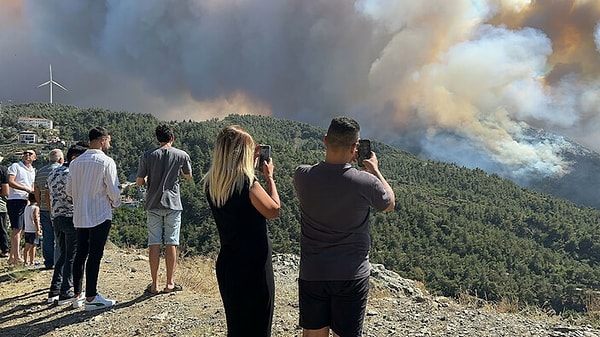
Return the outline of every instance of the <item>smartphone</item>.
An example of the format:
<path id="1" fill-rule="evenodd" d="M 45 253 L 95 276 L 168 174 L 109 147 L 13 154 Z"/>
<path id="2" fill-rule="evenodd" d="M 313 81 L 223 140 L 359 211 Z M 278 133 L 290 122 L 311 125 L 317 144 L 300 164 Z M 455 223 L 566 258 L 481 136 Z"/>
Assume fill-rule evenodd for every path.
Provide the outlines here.
<path id="1" fill-rule="evenodd" d="M 360 139 L 359 142 L 357 151 L 358 153 L 357 162 L 358 166 L 363 167 L 363 163 L 361 162 L 365 159 L 367 159 L 371 158 L 371 144 L 369 139 Z"/>
<path id="2" fill-rule="evenodd" d="M 269 145 L 261 145 L 260 148 L 258 165 L 258 169 L 261 173 L 263 170 L 263 164 L 266 160 L 268 163 L 271 156 L 271 146 Z"/>

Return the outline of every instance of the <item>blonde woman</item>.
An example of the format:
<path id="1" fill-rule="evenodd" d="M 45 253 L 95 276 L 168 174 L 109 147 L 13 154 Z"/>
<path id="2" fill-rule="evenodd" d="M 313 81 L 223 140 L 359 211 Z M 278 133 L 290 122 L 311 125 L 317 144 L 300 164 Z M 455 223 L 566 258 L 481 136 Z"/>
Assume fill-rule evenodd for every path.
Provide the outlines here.
<path id="1" fill-rule="evenodd" d="M 274 282 L 271 244 L 267 234 L 266 219 L 278 218 L 280 207 L 280 202 L 273 176 L 274 168 L 271 158 L 263 162 L 262 171 L 266 181 L 266 190 L 258 181 L 255 175 L 255 165 L 259 149 L 248 132 L 238 125 L 223 128 L 218 135 L 215 146 L 212 165 L 204 178 L 204 190 L 218 229 L 221 247 L 216 264 L 216 274 L 225 311 L 228 331 L 227 336 L 270 336 L 274 304 Z"/>

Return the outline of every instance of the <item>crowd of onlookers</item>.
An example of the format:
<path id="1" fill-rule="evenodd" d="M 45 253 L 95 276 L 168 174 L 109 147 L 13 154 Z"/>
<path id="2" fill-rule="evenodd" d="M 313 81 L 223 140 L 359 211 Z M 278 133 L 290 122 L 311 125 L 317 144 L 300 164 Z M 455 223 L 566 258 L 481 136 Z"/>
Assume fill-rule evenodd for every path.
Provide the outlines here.
<path id="1" fill-rule="evenodd" d="M 1 224 L 0 237 L 1 256 L 7 258 L 8 264 L 31 266 L 41 264 L 35 260 L 37 247 L 42 246 L 43 269 L 54 269 L 48 297 L 48 303 L 71 304 L 76 307 L 84 306 L 87 311 L 113 306 L 116 301 L 103 298 L 96 289 L 99 267 L 111 224 L 113 208 L 120 205 L 120 193 L 115 162 L 105 154 L 110 147 L 110 134 L 104 127 L 96 127 L 89 131 L 89 141 L 81 141 L 69 147 L 66 156 L 61 149 L 52 149 L 48 155 L 49 163 L 37 170 L 32 165 L 37 158 L 35 149 L 28 149 L 22 152 L 21 160 L 6 167 L 0 165 L 0 220 Z M 82 289 L 84 274 L 86 278 L 86 293 Z M 21 253 L 21 239 L 25 241 L 23 253 Z M 7 228 L 9 222 L 11 231 L 9 240 Z M 73 164 L 74 158 L 80 158 L 78 162 Z"/>
<path id="2" fill-rule="evenodd" d="M 115 161 L 106 154 L 111 145 L 111 135 L 104 127 L 89 130 L 89 142 L 81 142 L 69 147 L 66 156 L 58 148 L 49 152 L 49 164 L 36 171 L 31 164 L 36 160 L 35 150 L 24 150 L 20 161 L 0 170 L 0 192 L 7 200 L 0 202 L 0 220 L 4 229 L 0 242 L 1 253 L 12 264 L 34 264 L 35 248 L 41 239 L 44 268 L 54 269 L 47 303 L 66 304 L 91 310 L 113 307 L 116 301 L 102 296 L 97 290 L 100 263 L 112 223 L 112 209 L 120 205 L 120 194 Z M 394 192 L 379 170 L 377 156 L 369 149 L 358 157 L 359 140 L 359 123 L 349 117 L 337 117 L 332 120 L 323 141 L 326 149 L 325 160 L 313 165 L 299 165 L 294 172 L 293 181 L 301 212 L 300 267 L 298 282 L 299 310 L 303 336 L 329 336 L 331 330 L 334 336 L 361 336 L 369 288 L 369 216 L 371 208 L 381 211 L 392 211 L 396 202 Z M 275 179 L 273 158 L 261 156 L 262 149 L 271 147 L 256 144 L 250 134 L 240 125 L 231 125 L 220 130 L 216 139 L 211 167 L 202 179 L 203 189 L 219 233 L 220 249 L 216 263 L 216 275 L 226 316 L 228 336 L 270 336 L 274 305 L 274 281 L 271 243 L 268 235 L 266 219 L 278 218 L 281 206 Z M 158 145 L 139 156 L 136 185 L 146 187 L 145 209 L 147 218 L 148 248 L 151 281 L 144 291 L 148 296 L 184 290 L 175 280 L 180 234 L 182 207 L 178 177 L 192 178 L 191 160 L 187 153 L 172 146 L 176 136 L 169 125 L 159 125 L 155 131 Z M 165 254 L 166 280 L 162 291 L 158 273 L 162 248 Z M 6 231 L 7 215 L 12 229 L 9 248 Z M 21 235 L 25 238 L 24 254 L 20 253 Z M 358 161 L 361 170 L 351 164 Z"/>

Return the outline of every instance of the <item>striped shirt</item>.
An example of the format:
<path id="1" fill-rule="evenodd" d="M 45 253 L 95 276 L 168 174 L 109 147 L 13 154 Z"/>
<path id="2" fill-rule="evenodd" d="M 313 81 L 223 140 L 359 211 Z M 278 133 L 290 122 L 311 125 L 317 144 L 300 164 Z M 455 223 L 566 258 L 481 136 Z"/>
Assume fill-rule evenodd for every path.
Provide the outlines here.
<path id="1" fill-rule="evenodd" d="M 50 211 L 50 206 L 46 204 L 45 192 L 47 187 L 46 182 L 49 175 L 53 170 L 61 166 L 57 161 L 56 163 L 52 163 L 45 166 L 38 170 L 37 171 L 35 177 L 34 185 L 40 192 L 41 196 L 39 202 L 39 207 L 40 211 Z"/>
<path id="2" fill-rule="evenodd" d="M 117 174 L 116 165 L 113 159 L 109 157 L 100 149 L 88 149 L 70 164 L 66 188 L 67 194 L 72 196 L 74 207 L 73 220 L 75 228 L 92 228 L 102 223 L 107 220 L 112 220 L 112 208 L 120 206 L 120 197 L 119 182 Z"/>

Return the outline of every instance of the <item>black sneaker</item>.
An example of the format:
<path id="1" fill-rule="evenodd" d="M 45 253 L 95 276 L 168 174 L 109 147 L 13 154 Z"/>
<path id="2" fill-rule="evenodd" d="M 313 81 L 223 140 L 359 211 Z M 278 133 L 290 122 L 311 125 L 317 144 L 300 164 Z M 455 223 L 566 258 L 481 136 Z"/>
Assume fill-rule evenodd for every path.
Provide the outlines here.
<path id="1" fill-rule="evenodd" d="M 72 290 L 65 294 L 60 294 L 58 298 L 58 305 L 71 304 L 75 299 L 75 295 Z"/>
<path id="2" fill-rule="evenodd" d="M 47 303 L 50 304 L 54 303 L 55 300 L 56 302 L 59 298 L 59 291 L 50 291 L 48 294 L 48 296 Z"/>

